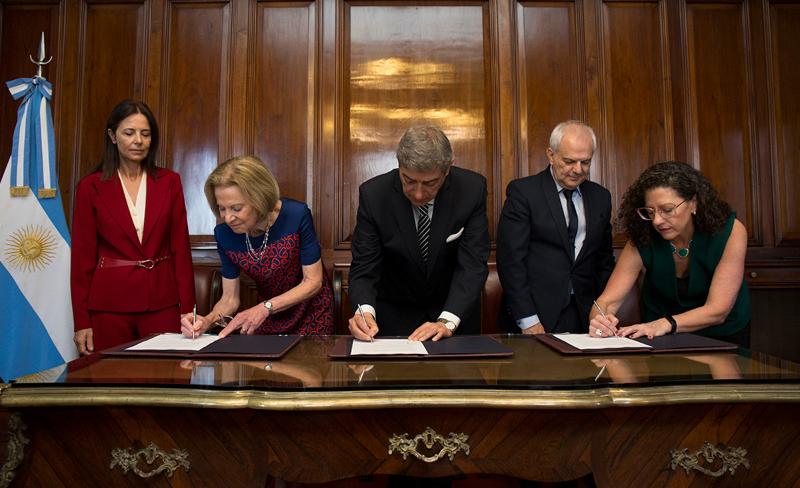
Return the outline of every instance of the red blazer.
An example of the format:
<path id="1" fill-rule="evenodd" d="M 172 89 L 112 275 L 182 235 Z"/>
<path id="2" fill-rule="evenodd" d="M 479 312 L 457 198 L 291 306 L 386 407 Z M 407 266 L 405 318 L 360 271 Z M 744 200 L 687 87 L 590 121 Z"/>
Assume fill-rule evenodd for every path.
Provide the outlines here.
<path id="1" fill-rule="evenodd" d="M 89 310 L 120 312 L 154 311 L 178 304 L 182 313 L 191 312 L 195 302 L 193 273 L 185 205 L 180 176 L 174 172 L 159 167 L 154 177 L 147 175 L 146 207 L 142 243 L 138 239 L 119 178 L 115 175 L 103 182 L 100 172 L 92 173 L 81 180 L 77 186 L 73 218 L 71 253 L 71 291 L 75 330 L 90 328 Z M 134 266 L 110 267 L 97 267 L 100 257 L 129 260 L 157 259 L 165 256 L 171 256 L 150 269 Z"/>

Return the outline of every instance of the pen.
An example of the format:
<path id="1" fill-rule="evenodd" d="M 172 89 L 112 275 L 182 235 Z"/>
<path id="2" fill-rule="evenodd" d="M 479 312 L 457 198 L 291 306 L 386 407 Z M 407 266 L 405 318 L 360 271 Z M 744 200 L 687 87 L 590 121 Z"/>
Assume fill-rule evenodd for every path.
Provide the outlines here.
<path id="1" fill-rule="evenodd" d="M 604 319 L 606 319 L 606 315 L 605 314 L 599 305 L 596 301 L 597 300 L 593 300 L 593 303 L 595 307 L 596 307 L 600 314 Z M 596 330 L 598 336 L 601 335 L 601 331 L 598 327 Z M 601 372 L 602 374 L 602 369 Z"/>
<path id="2" fill-rule="evenodd" d="M 367 323 L 364 314 L 361 307 L 361 304 L 358 304 L 358 308 L 357 308 L 361 318 L 366 325 Z M 373 338 L 370 336 L 368 336 L 371 343 L 372 341 L 373 343 Z"/>
<path id="3" fill-rule="evenodd" d="M 606 316 L 603 311 L 600 307 L 596 300 L 593 300 L 593 303 L 601 315 L 605 320 Z"/>
<path id="4" fill-rule="evenodd" d="M 193 314 L 192 312 L 193 317 L 192 322 L 193 329 L 192 331 L 192 335 L 193 341 L 195 338 L 195 332 L 194 327 L 196 322 L 197 310 L 197 305 L 195 304 L 193 308 Z"/>

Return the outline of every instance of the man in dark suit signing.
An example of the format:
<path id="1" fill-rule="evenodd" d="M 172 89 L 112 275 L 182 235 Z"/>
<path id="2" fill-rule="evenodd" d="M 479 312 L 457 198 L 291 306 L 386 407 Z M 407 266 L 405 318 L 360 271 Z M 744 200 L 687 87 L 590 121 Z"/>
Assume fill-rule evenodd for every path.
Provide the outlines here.
<path id="1" fill-rule="evenodd" d="M 548 332 L 587 332 L 588 315 L 594 299 L 602 292 L 614 266 L 610 218 L 611 214 L 610 192 L 603 187 L 586 179 L 596 148 L 596 137 L 590 126 L 578 121 L 567 121 L 557 125 L 550 136 L 550 146 L 546 151 L 550 166 L 538 174 L 512 181 L 507 187 L 507 198 L 500 217 L 497 239 L 497 264 L 499 277 L 504 291 L 500 317 L 501 327 L 511 331 L 533 334 Z"/>
<path id="2" fill-rule="evenodd" d="M 363 183 L 360 188 L 357 221 L 352 240 L 352 261 L 349 277 L 349 296 L 355 313 L 349 321 L 349 328 L 355 339 L 368 340 L 376 335 L 402 335 L 414 340 L 436 340 L 451 336 L 458 328 L 460 333 L 480 333 L 480 296 L 488 271 L 489 238 L 486 211 L 487 188 L 485 178 L 475 172 L 452 166 L 453 156 L 449 140 L 438 127 L 414 127 L 407 130 L 400 141 L 397 152 L 398 168 Z"/>

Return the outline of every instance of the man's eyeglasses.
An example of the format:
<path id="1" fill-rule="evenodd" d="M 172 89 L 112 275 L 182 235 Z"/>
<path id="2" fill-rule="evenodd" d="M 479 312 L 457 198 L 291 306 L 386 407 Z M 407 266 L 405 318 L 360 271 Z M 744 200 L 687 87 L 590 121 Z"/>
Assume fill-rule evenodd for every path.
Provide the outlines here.
<path id="1" fill-rule="evenodd" d="M 664 219 L 669 219 L 673 217 L 675 210 L 689 199 L 686 199 L 676 205 L 669 205 L 656 209 L 649 207 L 642 207 L 635 209 L 640 218 L 647 221 L 651 221 L 655 218 L 656 212 Z"/>

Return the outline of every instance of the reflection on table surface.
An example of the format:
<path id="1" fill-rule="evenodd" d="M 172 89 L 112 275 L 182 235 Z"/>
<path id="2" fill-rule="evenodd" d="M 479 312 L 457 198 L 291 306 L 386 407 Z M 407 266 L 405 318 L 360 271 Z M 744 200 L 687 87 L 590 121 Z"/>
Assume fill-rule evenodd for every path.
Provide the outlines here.
<path id="1" fill-rule="evenodd" d="M 64 372 L 34 375 L 21 379 L 14 387 L 33 385 L 82 386 L 95 385 L 134 386 L 192 386 L 205 388 L 289 391 L 328 391 L 428 389 L 455 389 L 486 388 L 505 390 L 582 390 L 623 385 L 636 386 L 775 383 L 784 384 L 800 383 L 800 365 L 743 349 L 734 352 L 646 354 L 636 353 L 605 355 L 563 356 L 529 336 L 499 335 L 494 337 L 514 351 L 513 357 L 498 359 L 422 359 L 418 358 L 337 360 L 328 357 L 336 337 L 306 337 L 278 361 L 205 360 L 201 361 L 173 358 L 115 358 L 97 354 L 71 362 Z"/>

